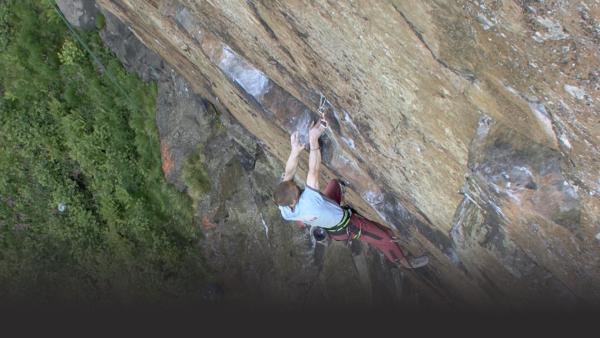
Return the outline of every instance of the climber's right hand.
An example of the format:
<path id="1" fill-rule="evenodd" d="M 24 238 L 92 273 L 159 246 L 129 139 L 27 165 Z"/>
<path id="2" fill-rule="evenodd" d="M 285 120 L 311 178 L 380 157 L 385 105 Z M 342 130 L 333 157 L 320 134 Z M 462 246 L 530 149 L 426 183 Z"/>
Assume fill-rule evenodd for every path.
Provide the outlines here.
<path id="1" fill-rule="evenodd" d="M 301 153 L 304 148 L 304 144 L 301 143 L 299 139 L 299 135 L 297 131 L 291 134 L 290 140 L 292 151 L 294 154 L 298 154 Z"/>
<path id="2" fill-rule="evenodd" d="M 309 137 L 311 141 L 317 141 L 322 134 L 323 132 L 326 128 L 323 124 L 320 123 L 320 120 L 316 120 L 318 121 L 313 121 L 309 131 Z"/>

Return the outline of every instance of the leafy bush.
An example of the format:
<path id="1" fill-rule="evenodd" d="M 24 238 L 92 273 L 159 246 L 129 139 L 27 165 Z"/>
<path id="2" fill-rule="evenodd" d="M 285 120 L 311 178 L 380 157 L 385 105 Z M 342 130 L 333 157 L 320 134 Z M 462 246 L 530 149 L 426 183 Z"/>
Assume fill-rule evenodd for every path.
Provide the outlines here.
<path id="1" fill-rule="evenodd" d="M 98 30 L 102 30 L 105 26 L 106 24 L 106 20 L 103 14 L 102 13 L 98 13 L 95 18 L 95 25 Z"/>
<path id="2" fill-rule="evenodd" d="M 81 60 L 84 56 L 83 52 L 79 48 L 71 39 L 66 39 L 63 45 L 61 50 L 58 55 L 60 62 L 64 65 L 72 65 L 81 62 Z"/>
<path id="3" fill-rule="evenodd" d="M 48 2 L 36 0 L 3 1 L 0 7 L 0 34 L 6 34 L 6 46 L 0 57 L 0 219 L 0 298 L 18 300 L 34 298 L 38 301 L 108 301 L 129 302 L 185 299 L 194 294 L 206 277 L 197 243 L 201 235 L 194 221 L 190 199 L 167 185 L 162 174 L 158 134 L 154 123 L 156 87 L 128 74 L 119 63 L 103 46 L 97 32 L 80 32 L 87 45 L 101 61 L 105 68 L 93 63 L 74 42 L 63 22 Z"/>
<path id="4" fill-rule="evenodd" d="M 202 153 L 202 149 L 199 149 L 188 157 L 184 165 L 182 175 L 188 190 L 188 194 L 192 197 L 193 200 L 197 200 L 210 191 L 211 187 L 210 181 L 204 165 L 204 158 Z"/>

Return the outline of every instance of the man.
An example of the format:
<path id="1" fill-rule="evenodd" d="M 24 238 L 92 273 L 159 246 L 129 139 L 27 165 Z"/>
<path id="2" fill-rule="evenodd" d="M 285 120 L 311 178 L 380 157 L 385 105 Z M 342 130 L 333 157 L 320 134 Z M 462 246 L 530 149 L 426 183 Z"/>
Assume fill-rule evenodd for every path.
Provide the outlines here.
<path id="1" fill-rule="evenodd" d="M 309 131 L 309 167 L 305 190 L 300 189 L 293 181 L 294 176 L 297 168 L 299 156 L 305 146 L 299 142 L 297 131 L 291 135 L 291 152 L 286 164 L 283 179 L 274 192 L 274 197 L 284 219 L 289 220 L 300 221 L 309 225 L 324 228 L 333 240 L 348 240 L 359 239 L 374 246 L 395 264 L 407 268 L 416 268 L 424 266 L 428 263 L 428 256 L 412 257 L 406 257 L 394 238 L 391 230 L 377 223 L 371 221 L 359 215 L 350 208 L 344 208 L 340 207 L 342 194 L 340 184 L 337 180 L 331 180 L 323 192 L 319 193 L 319 172 L 321 160 L 319 141 L 320 136 L 326 128 L 327 122 L 322 118 L 320 123 L 313 123 Z"/>

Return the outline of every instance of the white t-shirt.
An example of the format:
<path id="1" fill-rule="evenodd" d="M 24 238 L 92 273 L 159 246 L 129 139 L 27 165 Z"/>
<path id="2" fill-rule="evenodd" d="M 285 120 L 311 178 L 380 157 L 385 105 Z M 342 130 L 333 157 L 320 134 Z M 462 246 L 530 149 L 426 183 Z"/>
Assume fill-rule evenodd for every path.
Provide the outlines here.
<path id="1" fill-rule="evenodd" d="M 335 202 L 324 196 L 319 192 L 307 186 L 301 194 L 297 203 L 292 211 L 290 207 L 286 206 L 279 206 L 282 217 L 287 220 L 297 221 L 301 221 L 309 225 L 325 228 L 331 228 L 336 226 L 342 219 L 344 215 L 343 209 Z"/>

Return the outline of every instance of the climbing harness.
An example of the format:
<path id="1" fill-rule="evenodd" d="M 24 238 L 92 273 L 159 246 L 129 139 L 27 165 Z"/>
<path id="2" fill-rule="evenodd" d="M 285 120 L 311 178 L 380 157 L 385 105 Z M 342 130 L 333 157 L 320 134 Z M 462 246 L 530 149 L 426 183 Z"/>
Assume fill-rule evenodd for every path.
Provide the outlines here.
<path id="1" fill-rule="evenodd" d="M 362 228 L 358 227 L 358 232 L 351 234 L 350 229 L 350 227 L 354 225 L 350 223 L 348 227 L 346 227 L 346 233 L 348 238 L 347 243 L 347 247 L 350 247 L 352 243 L 353 240 L 358 239 L 361 237 L 362 232 Z"/>
<path id="2" fill-rule="evenodd" d="M 347 241 L 347 246 L 351 245 L 352 241 L 360 238 L 362 234 L 362 230 L 361 226 L 357 227 L 350 223 L 351 215 L 352 217 L 352 212 L 350 208 L 343 208 L 344 215 L 341 221 L 335 226 L 331 228 L 326 229 L 330 235 L 338 235 L 345 232 L 347 237 L 348 243 Z M 351 231 L 351 227 L 352 229 L 358 228 L 358 231 Z"/>
<path id="3" fill-rule="evenodd" d="M 344 214 L 342 219 L 338 224 L 331 228 L 327 228 L 326 230 L 330 233 L 334 234 L 346 229 L 347 229 L 352 213 L 349 209 L 343 208 Z"/>

